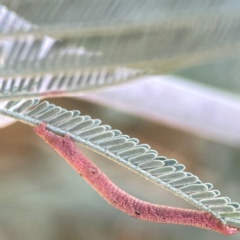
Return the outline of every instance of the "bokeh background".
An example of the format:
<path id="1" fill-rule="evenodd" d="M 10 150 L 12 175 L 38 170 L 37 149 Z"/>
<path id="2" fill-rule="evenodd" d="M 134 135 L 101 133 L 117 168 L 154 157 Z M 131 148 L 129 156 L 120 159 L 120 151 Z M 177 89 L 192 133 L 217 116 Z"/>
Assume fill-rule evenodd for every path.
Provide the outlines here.
<path id="1" fill-rule="evenodd" d="M 69 69 L 81 70 L 88 69 L 90 76 L 94 75 L 99 67 L 108 68 L 115 66 L 145 70 L 150 74 L 173 74 L 169 76 L 157 76 L 138 79 L 130 83 L 99 90 L 97 85 L 91 87 L 97 91 L 71 97 L 51 98 L 47 100 L 69 110 L 80 110 L 82 114 L 101 119 L 103 124 L 107 124 L 127 135 L 138 138 L 141 143 L 147 143 L 161 155 L 175 159 L 186 166 L 186 170 L 196 175 L 204 182 L 209 182 L 225 196 L 230 197 L 233 202 L 240 202 L 240 96 L 240 63 L 239 59 L 240 47 L 240 30 L 239 0 L 83 0 L 0 0 L 0 76 L 5 73 L 5 78 L 0 78 L 1 92 L 0 99 L 3 95 L 4 81 L 8 81 L 9 90 L 18 82 L 11 74 L 22 79 L 37 79 L 35 72 L 45 79 L 46 72 L 53 80 L 67 73 Z M 185 226 L 163 225 L 137 220 L 115 209 L 108 204 L 50 148 L 35 135 L 31 127 L 17 122 L 10 124 L 9 119 L 0 117 L 0 240 L 147 240 L 193 240 L 223 240 L 227 237 L 214 232 Z M 150 182 L 103 157 L 79 147 L 119 187 L 138 198 L 154 203 L 185 208 L 195 208 L 187 203 Z M 11 37 L 11 31 L 26 30 L 44 33 L 43 42 L 27 33 L 17 46 Z M 30 57 L 20 58 L 21 49 L 27 46 L 32 46 Z M 239 234 L 229 237 L 233 240 L 239 240 Z"/>

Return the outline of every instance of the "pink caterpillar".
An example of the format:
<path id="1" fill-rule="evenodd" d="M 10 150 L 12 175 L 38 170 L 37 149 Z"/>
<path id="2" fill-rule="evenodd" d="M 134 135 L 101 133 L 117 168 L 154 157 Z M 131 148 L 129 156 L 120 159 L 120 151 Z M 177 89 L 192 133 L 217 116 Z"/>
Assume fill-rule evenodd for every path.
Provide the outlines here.
<path id="1" fill-rule="evenodd" d="M 133 217 L 143 220 L 160 223 L 179 224 L 192 226 L 215 231 L 227 235 L 231 235 L 237 233 L 239 229 L 231 226 L 225 225 L 219 220 L 215 218 L 210 214 L 203 211 L 191 210 L 172 207 L 158 205 L 142 201 L 126 193 L 113 184 L 107 176 L 98 169 L 98 167 L 86 158 L 76 147 L 68 135 L 63 138 L 47 130 L 46 129 L 46 123 L 42 123 L 35 127 L 34 131 L 76 170 L 85 180 L 89 184 L 110 204 L 116 208 Z"/>

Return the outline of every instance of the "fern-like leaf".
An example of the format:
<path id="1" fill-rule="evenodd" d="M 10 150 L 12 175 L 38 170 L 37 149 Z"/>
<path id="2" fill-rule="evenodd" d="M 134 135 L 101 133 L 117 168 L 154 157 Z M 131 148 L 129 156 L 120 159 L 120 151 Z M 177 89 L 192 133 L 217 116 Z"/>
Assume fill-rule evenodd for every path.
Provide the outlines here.
<path id="1" fill-rule="evenodd" d="M 34 15 L 29 10 L 17 11 L 35 24 L 39 24 L 38 28 L 31 29 L 27 31 L 23 30 L 0 34 L 0 41 L 12 40 L 14 46 L 21 44 L 26 44 L 29 38 L 33 38 L 36 45 L 48 36 L 52 38 L 61 40 L 61 46 L 68 47 L 81 47 L 93 53 L 100 53 L 102 55 L 90 60 L 66 55 L 57 55 L 57 61 L 48 57 L 36 62 L 27 61 L 22 65 L 13 66 L 8 64 L 2 70 L 2 76 L 9 77 L 13 74 L 24 76 L 36 73 L 60 71 L 64 69 L 79 69 L 122 66 L 140 69 L 151 72 L 162 73 L 184 68 L 194 65 L 211 61 L 223 56 L 236 55 L 240 49 L 240 44 L 238 31 L 240 19 L 234 3 L 226 6 L 222 3 L 216 3 L 211 6 L 195 1 L 187 1 L 183 4 L 175 5 L 171 2 L 153 0 L 143 1 L 132 0 L 128 1 L 110 1 L 106 0 L 98 1 L 94 0 L 88 1 L 78 0 L 66 5 L 66 1 L 60 1 L 60 5 L 65 6 L 73 11 L 73 6 L 78 6 L 76 15 L 68 13 L 65 17 L 56 18 L 56 5 L 51 1 L 37 1 L 30 4 L 34 9 Z M 222 31 L 218 30 L 220 25 Z"/>
<path id="2" fill-rule="evenodd" d="M 80 71 L 71 71 L 55 74 L 39 74 L 39 76 L 30 76 L 27 78 L 22 77 L 10 78 L 8 80 L 0 79 L 0 100 L 24 99 L 38 97 L 45 97 L 64 96 L 97 89 L 108 86 L 125 83 L 133 80 L 140 76 L 144 75 L 144 71 L 122 68 L 119 67 L 112 70 L 108 70 L 104 68 L 101 69 Z"/>
<path id="3" fill-rule="evenodd" d="M 158 156 L 157 151 L 150 149 L 150 146 L 146 144 L 139 144 L 139 140 L 135 138 L 131 138 L 117 130 L 112 130 L 110 126 L 106 125 L 100 125 L 101 121 L 97 119 L 92 119 L 88 116 L 81 116 L 79 111 L 68 111 L 45 101 L 39 104 L 39 100 L 24 100 L 20 101 L 9 101 L 4 107 L 0 109 L 1 114 L 12 117 L 25 123 L 35 126 L 42 122 L 47 123 L 47 129 L 62 136 L 68 133 L 73 140 L 90 149 L 116 162 L 141 175 L 194 205 L 200 209 L 210 213 L 215 217 L 220 219 L 224 223 L 230 224 L 237 227 L 240 227 L 240 205 L 231 201 L 228 197 L 221 197 L 219 191 L 213 189 L 213 185 L 209 183 L 204 183 L 196 176 L 188 172 L 184 172 L 185 166 L 179 163 L 174 159 L 168 159 L 163 156 Z"/>

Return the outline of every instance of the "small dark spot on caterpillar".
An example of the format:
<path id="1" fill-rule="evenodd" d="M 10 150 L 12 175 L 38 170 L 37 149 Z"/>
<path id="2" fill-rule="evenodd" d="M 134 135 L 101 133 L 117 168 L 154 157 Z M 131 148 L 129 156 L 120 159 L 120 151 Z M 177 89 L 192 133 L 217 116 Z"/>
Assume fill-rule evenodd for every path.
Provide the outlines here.
<path id="1" fill-rule="evenodd" d="M 135 212 L 136 215 L 140 215 L 140 213 L 137 209 Z"/>
<path id="2" fill-rule="evenodd" d="M 96 173 L 95 169 L 90 169 L 91 174 L 95 174 Z"/>
<path id="3" fill-rule="evenodd" d="M 117 203 L 117 200 L 114 199 L 114 203 Z"/>

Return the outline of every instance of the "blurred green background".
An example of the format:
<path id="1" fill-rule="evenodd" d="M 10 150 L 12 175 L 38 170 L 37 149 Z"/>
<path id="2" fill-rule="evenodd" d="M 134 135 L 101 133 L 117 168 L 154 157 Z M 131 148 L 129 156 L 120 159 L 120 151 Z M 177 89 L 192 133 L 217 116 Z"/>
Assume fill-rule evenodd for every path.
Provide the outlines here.
<path id="1" fill-rule="evenodd" d="M 48 99 L 53 103 L 69 110 L 80 110 L 82 114 L 96 118 L 129 136 L 138 138 L 141 143 L 147 143 L 161 155 L 175 159 L 186 166 L 186 170 L 196 175 L 204 182 L 209 182 L 225 196 L 229 196 L 233 202 L 240 202 L 239 184 L 240 180 L 240 139 L 239 135 L 240 127 L 240 83 L 239 79 L 240 69 L 239 53 L 240 47 L 240 32 L 239 1 L 235 0 L 147 0 L 5 0 L 0 0 L 0 3 L 8 8 L 1 7 L 0 28 L 3 34 L 24 24 L 30 27 L 35 27 L 40 31 L 46 31 L 54 35 L 54 27 L 63 34 L 63 40 L 50 36 L 54 43 L 53 54 L 40 60 L 36 57 L 27 59 L 24 65 L 19 64 L 18 47 L 2 41 L 1 72 L 9 72 L 9 86 L 12 79 L 11 74 L 30 79 L 29 75 L 46 74 L 45 63 L 53 75 L 72 68 L 72 63 L 56 53 L 61 50 L 67 50 L 73 46 L 104 55 L 91 61 L 88 57 L 77 66 L 79 71 L 89 67 L 94 74 L 94 66 L 111 67 L 112 64 L 132 68 L 142 68 L 156 74 L 170 73 L 190 79 L 191 83 L 176 79 L 162 79 L 160 84 L 158 78 L 149 84 L 145 82 L 131 82 L 128 87 L 116 86 L 115 91 L 105 89 L 78 99 L 70 98 Z M 204 239 L 223 240 L 227 237 L 214 232 L 186 226 L 164 225 L 137 220 L 115 209 L 107 203 L 62 159 L 40 139 L 35 135 L 31 127 L 19 122 L 0 129 L 0 240 L 131 240 L 200 240 Z M 81 148 L 84 153 L 115 183 L 124 190 L 140 199 L 159 204 L 195 209 L 189 204 L 157 186 L 105 158 Z M 90 30 L 89 38 L 79 37 L 86 30 Z M 64 31 L 70 29 L 74 35 L 64 36 Z M 79 33 L 75 35 L 73 24 L 77 24 Z M 239 235 L 231 236 L 232 240 L 239 240 Z M 0 128 L 5 124 L 0 115 Z M 135 23 L 139 31 L 131 31 Z M 110 25 L 112 31 L 110 35 L 106 34 Z M 36 50 L 41 42 L 36 41 Z M 8 56 L 12 59 L 8 67 Z M 96 38 L 92 27 L 97 30 Z M 25 36 L 29 41 L 33 36 Z M 55 66 L 55 56 L 59 65 Z"/>

